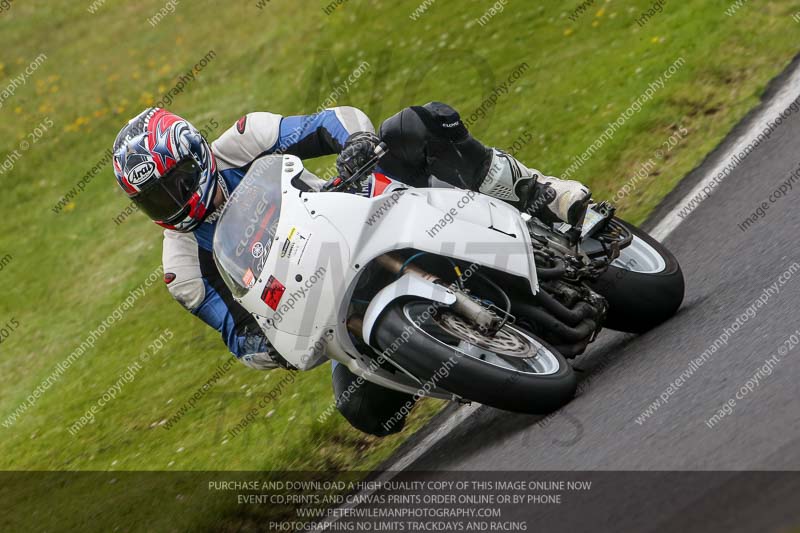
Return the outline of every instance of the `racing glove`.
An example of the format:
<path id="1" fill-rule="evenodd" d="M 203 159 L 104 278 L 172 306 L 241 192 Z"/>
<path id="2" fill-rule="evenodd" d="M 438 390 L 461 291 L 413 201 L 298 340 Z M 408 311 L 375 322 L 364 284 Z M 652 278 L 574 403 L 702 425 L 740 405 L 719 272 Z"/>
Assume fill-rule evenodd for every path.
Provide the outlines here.
<path id="1" fill-rule="evenodd" d="M 336 166 L 340 176 L 345 179 L 350 177 L 374 156 L 375 149 L 381 142 L 379 138 L 372 132 L 358 132 L 350 135 L 347 139 L 337 159 Z"/>
<path id="2" fill-rule="evenodd" d="M 240 339 L 241 349 L 242 354 L 238 358 L 242 363 L 251 368 L 258 370 L 270 370 L 279 367 L 290 370 L 296 370 L 293 366 L 286 361 L 274 348 L 269 342 L 261 331 L 252 331 L 246 327 Z"/>

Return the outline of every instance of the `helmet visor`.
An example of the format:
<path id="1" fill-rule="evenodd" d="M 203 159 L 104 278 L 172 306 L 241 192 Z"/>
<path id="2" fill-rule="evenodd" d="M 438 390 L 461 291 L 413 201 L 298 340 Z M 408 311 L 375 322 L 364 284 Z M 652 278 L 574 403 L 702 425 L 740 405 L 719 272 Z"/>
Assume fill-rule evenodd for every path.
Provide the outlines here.
<path id="1" fill-rule="evenodd" d="M 196 191 L 201 177 L 201 169 L 194 159 L 190 157 L 182 160 L 162 177 L 136 195 L 133 199 L 140 209 L 153 220 L 168 223 L 174 223 L 185 216 L 186 207 L 192 196 Z"/>

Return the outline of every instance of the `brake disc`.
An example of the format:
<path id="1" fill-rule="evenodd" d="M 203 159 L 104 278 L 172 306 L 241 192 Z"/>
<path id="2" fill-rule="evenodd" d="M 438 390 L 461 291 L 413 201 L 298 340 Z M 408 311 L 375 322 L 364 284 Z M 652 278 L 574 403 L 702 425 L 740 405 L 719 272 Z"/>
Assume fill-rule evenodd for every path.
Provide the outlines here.
<path id="1" fill-rule="evenodd" d="M 537 347 L 533 345 L 515 329 L 507 325 L 493 335 L 487 335 L 474 328 L 461 317 L 452 313 L 442 313 L 437 321 L 442 328 L 452 335 L 468 343 L 498 355 L 504 355 L 513 357 L 526 358 L 534 357 L 537 352 Z"/>

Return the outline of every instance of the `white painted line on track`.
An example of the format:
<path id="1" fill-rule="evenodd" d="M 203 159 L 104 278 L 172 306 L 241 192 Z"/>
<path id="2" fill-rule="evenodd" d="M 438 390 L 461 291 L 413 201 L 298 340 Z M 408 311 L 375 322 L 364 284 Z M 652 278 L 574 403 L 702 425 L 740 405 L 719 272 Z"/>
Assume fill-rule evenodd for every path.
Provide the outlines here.
<path id="1" fill-rule="evenodd" d="M 790 74 L 779 90 L 754 118 L 745 132 L 741 133 L 726 151 L 719 158 L 719 162 L 707 171 L 693 189 L 669 212 L 663 217 L 650 233 L 652 237 L 659 241 L 663 241 L 668 236 L 686 219 L 678 215 L 692 199 L 712 183 L 717 175 L 733 160 L 735 155 L 742 151 L 746 146 L 754 142 L 760 133 L 782 112 L 800 95 L 800 62 Z M 712 188 L 709 197 L 716 190 Z"/>

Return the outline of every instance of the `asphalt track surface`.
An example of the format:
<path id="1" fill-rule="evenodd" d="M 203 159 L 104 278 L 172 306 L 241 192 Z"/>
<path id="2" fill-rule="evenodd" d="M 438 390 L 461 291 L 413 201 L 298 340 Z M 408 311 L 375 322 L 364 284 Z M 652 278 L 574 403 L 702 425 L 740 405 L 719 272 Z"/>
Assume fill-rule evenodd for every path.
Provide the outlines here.
<path id="1" fill-rule="evenodd" d="M 800 452 L 800 344 L 787 351 L 791 336 L 800 326 L 800 271 L 793 275 L 731 334 L 727 342 L 686 378 L 646 420 L 636 419 L 732 325 L 800 256 L 800 182 L 767 209 L 766 214 L 744 232 L 737 226 L 800 167 L 800 112 L 794 113 L 736 167 L 693 212 L 676 226 L 663 241 L 679 260 L 686 280 L 686 296 L 679 314 L 656 329 L 639 336 L 607 331 L 574 364 L 581 371 L 578 397 L 549 418 L 512 414 L 480 406 L 452 422 L 460 409 L 447 409 L 419 436 L 411 440 L 385 468 L 426 471 L 662 471 L 658 474 L 641 474 L 616 484 L 618 491 L 597 491 L 577 508 L 518 508 L 519 517 L 535 515 L 543 531 L 712 531 L 797 531 L 800 526 L 800 510 L 797 505 Z M 691 191 L 703 181 L 742 135 L 753 130 L 779 92 L 800 96 L 797 60 L 769 87 L 763 101 L 658 208 L 644 227 L 658 233 Z M 706 423 L 732 397 L 736 402 L 732 412 L 710 428 Z M 768 358 L 778 355 L 771 375 L 762 374 L 756 387 L 752 378 Z M 790 476 L 746 474 L 740 471 L 788 471 L 796 472 Z M 668 471 L 725 471 L 700 475 L 677 475 Z M 447 433 L 428 448 L 426 443 L 436 431 Z M 735 397 L 749 379 L 752 390 Z M 415 449 L 413 460 L 402 458 Z"/>

